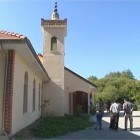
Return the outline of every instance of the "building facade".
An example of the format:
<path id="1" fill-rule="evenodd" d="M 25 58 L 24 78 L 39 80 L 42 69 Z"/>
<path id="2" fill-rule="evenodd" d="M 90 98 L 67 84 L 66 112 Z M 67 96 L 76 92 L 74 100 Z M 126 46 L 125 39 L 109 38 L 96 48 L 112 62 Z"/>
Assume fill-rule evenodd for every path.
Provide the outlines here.
<path id="1" fill-rule="evenodd" d="M 48 100 L 50 99 L 50 104 L 44 109 L 43 114 L 46 115 L 54 115 L 61 116 L 65 114 L 73 114 L 77 106 L 81 107 L 83 111 L 83 113 L 89 113 L 90 103 L 90 94 L 94 94 L 92 93 L 95 92 L 96 86 L 76 74 L 64 66 L 64 57 L 65 43 L 64 45 L 66 34 L 67 36 L 67 19 L 61 20 L 63 19 L 59 19 L 59 14 L 57 8 L 57 4 L 55 4 L 54 10 L 53 12 L 50 20 L 41 19 L 41 23 L 43 34 L 44 39 L 43 40 L 44 44 L 43 49 L 43 64 L 48 74 L 51 79 L 51 81 L 44 86 L 45 90 L 44 88 L 45 93 L 43 93 L 43 99 Z M 79 98 L 81 98 L 81 102 L 80 100 Z M 86 96 L 81 96 L 84 95 Z"/>
<path id="2" fill-rule="evenodd" d="M 66 114 L 74 114 L 77 108 L 80 107 L 82 113 L 89 113 L 89 109 L 91 104 L 91 98 L 95 93 L 96 89 L 96 85 L 93 84 L 79 75 L 64 66 L 64 62 L 65 38 L 67 34 L 67 19 L 63 20 L 59 19 L 59 15 L 57 9 L 57 4 L 56 4 L 50 20 L 41 19 L 41 25 L 43 33 L 43 40 L 44 44 L 43 49 L 43 55 L 37 55 L 31 43 L 28 38 L 22 35 L 14 33 L 4 31 L 0 31 L 0 96 L 0 134 L 12 135 L 16 133 L 20 130 L 34 122 L 35 120 L 39 119 L 41 115 L 48 116 L 46 115 L 55 116 L 63 116 Z M 50 104 L 45 105 L 48 100 Z"/>

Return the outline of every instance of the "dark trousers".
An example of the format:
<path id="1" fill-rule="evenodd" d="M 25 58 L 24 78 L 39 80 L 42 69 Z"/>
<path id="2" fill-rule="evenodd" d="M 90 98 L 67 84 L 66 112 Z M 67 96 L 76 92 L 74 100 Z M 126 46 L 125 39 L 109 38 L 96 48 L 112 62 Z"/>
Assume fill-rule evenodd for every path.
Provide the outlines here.
<path id="1" fill-rule="evenodd" d="M 102 129 L 102 120 L 97 120 L 95 128 L 96 130 L 99 126 L 99 129 Z"/>
<path id="2" fill-rule="evenodd" d="M 113 113 L 111 118 L 110 119 L 110 127 L 109 128 L 116 130 L 118 130 L 118 126 L 119 118 L 119 113 Z"/>
<path id="3" fill-rule="evenodd" d="M 113 125 L 114 121 L 113 120 L 113 116 L 111 116 L 110 119 L 110 124 L 109 128 L 112 129 L 113 129 Z"/>

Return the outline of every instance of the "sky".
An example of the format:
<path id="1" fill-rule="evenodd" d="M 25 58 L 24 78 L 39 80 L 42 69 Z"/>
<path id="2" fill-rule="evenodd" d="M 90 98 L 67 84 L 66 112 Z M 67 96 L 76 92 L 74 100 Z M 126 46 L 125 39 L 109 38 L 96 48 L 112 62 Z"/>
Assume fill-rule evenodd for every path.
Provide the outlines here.
<path id="1" fill-rule="evenodd" d="M 61 20 L 67 18 L 67 36 L 65 39 L 65 66 L 73 71 L 78 74 L 85 78 L 92 76 L 96 76 L 98 78 L 103 78 L 107 74 L 111 72 L 120 72 L 130 69 L 136 79 L 140 80 L 140 14 L 140 0 L 57 0 L 58 6 L 58 11 Z M 14 32 L 25 35 L 29 39 L 33 46 L 37 54 L 39 53 L 43 53 L 43 35 L 41 29 L 41 18 L 47 19 L 51 19 L 51 15 L 54 9 L 54 3 L 57 1 L 51 0 L 0 0 L 0 30 L 6 30 L 4 31 Z"/>

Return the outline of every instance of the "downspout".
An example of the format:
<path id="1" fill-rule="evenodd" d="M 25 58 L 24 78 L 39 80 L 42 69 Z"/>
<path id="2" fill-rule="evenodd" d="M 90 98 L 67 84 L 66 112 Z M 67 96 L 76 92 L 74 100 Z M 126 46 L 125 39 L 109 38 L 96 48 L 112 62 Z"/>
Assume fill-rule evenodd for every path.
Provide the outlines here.
<path id="1" fill-rule="evenodd" d="M 2 130 L 4 135 L 7 135 L 7 132 L 5 131 L 4 124 L 5 110 L 5 98 L 6 86 L 7 72 L 7 57 L 8 57 L 5 50 L 4 50 L 2 42 L 0 42 L 0 46 L 3 51 L 5 55 L 5 63 L 4 76 L 4 84 L 3 97 L 3 105 L 2 118 Z"/>

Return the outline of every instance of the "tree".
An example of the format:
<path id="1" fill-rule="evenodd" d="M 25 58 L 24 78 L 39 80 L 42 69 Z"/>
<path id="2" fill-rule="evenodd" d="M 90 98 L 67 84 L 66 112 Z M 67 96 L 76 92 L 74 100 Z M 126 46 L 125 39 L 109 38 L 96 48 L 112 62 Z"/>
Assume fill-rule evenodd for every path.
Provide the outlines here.
<path id="1" fill-rule="evenodd" d="M 133 73 L 129 70 L 124 70 L 126 71 L 118 72 L 120 71 L 115 72 L 111 72 L 108 74 L 103 78 L 99 79 L 95 76 L 91 76 L 87 79 L 89 80 L 95 84 L 96 84 L 98 88 L 97 87 L 97 92 L 95 96 L 95 101 L 97 102 L 99 98 L 102 98 L 104 102 L 107 102 L 109 100 L 119 100 L 120 103 L 123 103 L 124 98 L 128 98 L 128 99 L 136 104 L 139 109 L 140 107 L 140 81 L 135 79 Z"/>
<path id="2" fill-rule="evenodd" d="M 94 83 L 94 82 L 98 80 L 99 79 L 95 76 L 90 76 L 88 79 L 89 81 Z"/>
<path id="3" fill-rule="evenodd" d="M 135 80 L 133 73 L 132 74 L 131 70 L 127 69 L 129 70 L 123 71 L 122 72 L 122 76 L 123 76 L 130 79 Z"/>

